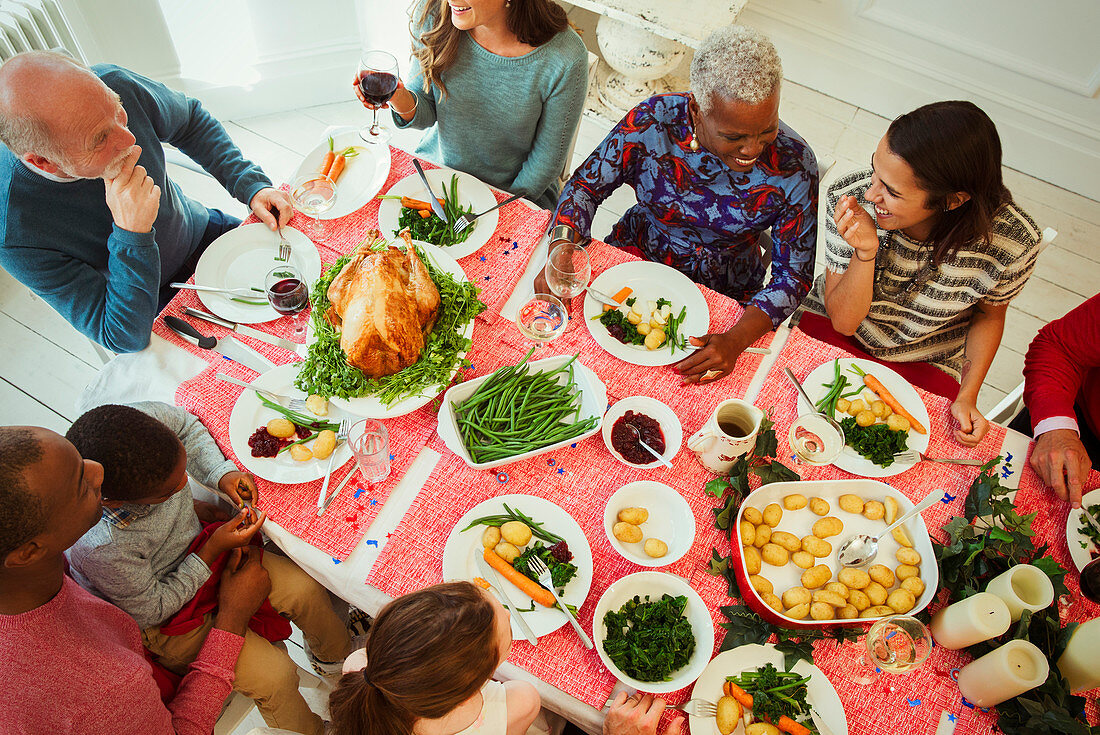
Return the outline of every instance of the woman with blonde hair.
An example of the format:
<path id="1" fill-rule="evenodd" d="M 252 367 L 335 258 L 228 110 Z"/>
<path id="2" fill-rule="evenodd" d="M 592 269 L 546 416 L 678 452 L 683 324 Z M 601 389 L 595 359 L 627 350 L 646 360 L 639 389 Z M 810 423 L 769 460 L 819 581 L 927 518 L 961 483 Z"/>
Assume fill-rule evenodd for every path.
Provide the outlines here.
<path id="1" fill-rule="evenodd" d="M 420 0 L 413 12 L 412 32 L 415 67 L 407 85 L 400 83 L 389 104 L 396 126 L 428 129 L 414 153 L 453 169 L 465 171 L 496 187 L 521 195 L 549 209 L 555 203 L 568 152 L 581 117 L 587 85 L 587 51 L 578 34 L 570 28 L 564 9 L 552 0 Z M 356 93 L 367 109 L 373 109 L 356 85 Z"/>

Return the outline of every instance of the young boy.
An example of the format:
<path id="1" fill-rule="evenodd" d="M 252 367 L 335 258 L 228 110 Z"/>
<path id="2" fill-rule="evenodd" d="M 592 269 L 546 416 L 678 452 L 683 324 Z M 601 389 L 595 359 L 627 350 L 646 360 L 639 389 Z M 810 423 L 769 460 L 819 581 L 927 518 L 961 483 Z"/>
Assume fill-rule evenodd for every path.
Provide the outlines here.
<path id="1" fill-rule="evenodd" d="M 182 672 L 197 655 L 213 622 L 213 613 L 205 613 L 199 626 L 177 636 L 164 633 L 160 628 L 189 602 L 211 575 L 211 565 L 225 551 L 248 544 L 266 518 L 262 512 L 254 519 L 248 507 L 221 525 L 191 553 L 187 551 L 201 531 L 200 515 L 213 520 L 217 509 L 193 499 L 188 487 L 188 475 L 211 487 L 216 487 L 240 505 L 257 497 L 253 479 L 225 458 L 199 420 L 182 409 L 154 401 L 127 406 L 107 405 L 88 411 L 73 424 L 66 436 L 85 458 L 100 462 L 104 467 L 102 519 L 71 548 L 69 555 L 74 577 L 86 588 L 123 609 L 137 620 L 146 647 L 168 668 Z M 298 690 L 297 668 L 285 651 L 250 629 L 237 663 L 234 688 L 255 700 L 268 725 L 310 735 L 321 735 L 324 722 L 310 710 Z M 351 648 L 348 630 L 333 610 L 325 589 L 287 558 L 265 553 L 261 561 L 271 580 L 270 606 L 302 628 L 311 653 L 321 662 L 341 662 Z"/>

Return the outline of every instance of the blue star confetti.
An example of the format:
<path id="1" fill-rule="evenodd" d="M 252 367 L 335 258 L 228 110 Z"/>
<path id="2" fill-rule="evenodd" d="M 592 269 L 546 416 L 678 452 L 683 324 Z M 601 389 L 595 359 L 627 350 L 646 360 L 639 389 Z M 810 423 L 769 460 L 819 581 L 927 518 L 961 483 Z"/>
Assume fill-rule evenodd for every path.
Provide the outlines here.
<path id="1" fill-rule="evenodd" d="M 956 715 L 952 713 L 948 713 L 948 721 L 952 723 L 958 722 L 957 721 L 957 715 Z"/>
<path id="2" fill-rule="evenodd" d="M 909 706 L 914 707 L 921 705 L 921 699 L 908 699 L 907 697 L 906 701 Z"/>
<path id="3" fill-rule="evenodd" d="M 334 557 L 332 557 L 332 561 L 337 565 L 341 563 L 341 560 L 338 559 Z"/>
<path id="4" fill-rule="evenodd" d="M 377 548 L 379 547 L 379 542 L 376 540 L 368 539 L 365 543 L 369 546 L 373 546 Z"/>
<path id="5" fill-rule="evenodd" d="M 394 461 L 396 458 L 396 454 L 391 453 L 389 457 L 390 461 Z"/>
<path id="6" fill-rule="evenodd" d="M 487 275 L 483 277 L 485 281 L 488 281 L 492 278 L 488 275 Z"/>
<path id="7" fill-rule="evenodd" d="M 957 496 L 954 496 L 950 494 L 945 492 L 944 497 L 940 499 L 944 504 L 948 504 L 956 499 Z"/>
<path id="8" fill-rule="evenodd" d="M 579 444 L 575 442 L 571 444 L 571 448 L 576 448 L 578 445 Z"/>
<path id="9" fill-rule="evenodd" d="M 353 498 L 358 499 L 360 495 L 364 493 L 365 489 L 361 487 L 358 487 L 354 493 Z"/>
<path id="10" fill-rule="evenodd" d="M 1005 463 L 1008 464 L 1012 462 L 1013 458 L 1013 456 L 1011 452 L 1006 452 Z"/>
<path id="11" fill-rule="evenodd" d="M 517 241 L 513 241 L 512 245 L 512 249 L 516 249 L 520 246 L 519 245 Z"/>
<path id="12" fill-rule="evenodd" d="M 562 468 L 558 468 L 557 470 L 557 474 L 562 475 L 566 474 L 565 473 L 565 470 Z"/>
<path id="13" fill-rule="evenodd" d="M 375 499 L 370 499 L 369 504 L 372 506 L 376 506 L 377 504 L 377 500 Z"/>
<path id="14" fill-rule="evenodd" d="M 485 262 L 486 260 L 486 256 L 483 255 L 479 257 L 479 259 L 481 262 Z"/>

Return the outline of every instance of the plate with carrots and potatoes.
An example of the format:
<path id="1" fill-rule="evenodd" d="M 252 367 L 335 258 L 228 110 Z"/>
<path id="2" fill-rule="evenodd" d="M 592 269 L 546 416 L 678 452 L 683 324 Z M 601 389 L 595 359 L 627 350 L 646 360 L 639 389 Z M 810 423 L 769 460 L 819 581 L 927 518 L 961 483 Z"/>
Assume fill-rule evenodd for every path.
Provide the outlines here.
<path id="1" fill-rule="evenodd" d="M 447 581 L 467 580 L 491 590 L 503 604 L 508 604 L 497 588 L 498 579 L 486 579 L 478 564 L 478 557 L 485 559 L 507 586 L 504 591 L 515 605 L 536 636 L 543 636 L 556 630 L 567 623 L 566 615 L 555 607 L 552 595 L 520 571 L 515 560 L 542 548 L 541 558 L 549 559 L 549 550 L 563 541 L 570 558 L 564 563 L 574 565 L 575 571 L 559 591 L 562 601 L 579 609 L 585 602 L 593 580 L 593 565 L 591 549 L 583 531 L 570 515 L 554 503 L 534 495 L 512 494 L 491 498 L 474 506 L 459 519 L 446 540 L 443 552 L 443 579 Z M 512 633 L 515 640 L 523 640 L 525 636 L 513 618 Z M 564 559 L 567 555 L 559 548 L 558 558 Z"/>
<path id="2" fill-rule="evenodd" d="M 900 375 L 888 367 L 869 360 L 852 358 L 826 361 L 810 372 L 802 382 L 808 396 L 817 403 L 829 394 L 831 386 L 835 384 L 837 372 L 847 378 L 844 395 L 837 403 L 832 417 L 839 422 L 851 416 L 861 426 L 887 425 L 890 430 L 905 430 L 905 449 L 925 453 L 929 443 L 930 419 L 926 406 L 914 387 Z M 846 437 L 846 445 L 833 464 L 841 469 L 863 477 L 881 478 L 896 475 L 914 466 L 915 462 L 892 461 L 887 467 L 880 466 L 855 450 Z M 797 401 L 800 414 L 816 410 L 799 397 Z"/>
<path id="3" fill-rule="evenodd" d="M 389 146 L 366 144 L 354 128 L 324 138 L 303 160 L 291 181 L 305 174 L 324 173 L 334 180 L 336 187 L 336 200 L 330 210 L 315 216 L 323 220 L 337 219 L 348 215 L 368 204 L 384 185 L 389 174 L 391 158 Z"/>

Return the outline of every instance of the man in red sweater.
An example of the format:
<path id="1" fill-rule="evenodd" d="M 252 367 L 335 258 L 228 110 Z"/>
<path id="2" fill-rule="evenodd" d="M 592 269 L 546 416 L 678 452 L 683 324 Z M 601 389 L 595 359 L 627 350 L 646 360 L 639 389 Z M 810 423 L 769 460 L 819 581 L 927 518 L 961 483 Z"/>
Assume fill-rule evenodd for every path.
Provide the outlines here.
<path id="1" fill-rule="evenodd" d="M 1024 368 L 1024 399 L 1036 442 L 1029 461 L 1048 486 L 1075 507 L 1080 507 L 1083 484 L 1092 466 L 1100 466 L 1100 354 L 1100 293 L 1062 317 L 1044 326 L 1028 348 Z"/>
<path id="2" fill-rule="evenodd" d="M 218 611 L 213 631 L 171 700 L 164 704 L 143 651 L 140 632 L 135 621 L 119 609 L 85 591 L 66 574 L 64 552 L 101 518 L 101 464 L 82 459 L 75 447 L 58 433 L 35 427 L 0 427 L 0 692 L 0 731 L 7 735 L 104 735 L 210 735 L 231 686 L 247 623 L 269 593 L 270 583 L 257 555 L 243 553 L 234 558 L 221 580 Z"/>

